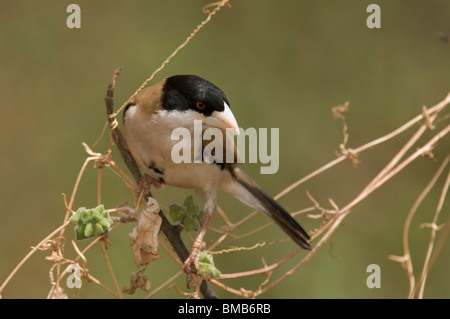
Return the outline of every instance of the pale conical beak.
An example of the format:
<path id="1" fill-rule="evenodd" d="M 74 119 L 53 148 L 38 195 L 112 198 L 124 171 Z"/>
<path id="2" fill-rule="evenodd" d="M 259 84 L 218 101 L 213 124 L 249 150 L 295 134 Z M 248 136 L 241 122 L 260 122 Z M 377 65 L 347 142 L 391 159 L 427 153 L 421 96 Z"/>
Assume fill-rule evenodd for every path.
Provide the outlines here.
<path id="1" fill-rule="evenodd" d="M 225 129 L 229 128 L 234 134 L 239 135 L 240 133 L 239 128 L 236 120 L 229 106 L 224 101 L 224 110 L 220 112 L 219 111 L 215 111 L 208 117 L 204 120 L 205 124 L 214 127 Z"/>

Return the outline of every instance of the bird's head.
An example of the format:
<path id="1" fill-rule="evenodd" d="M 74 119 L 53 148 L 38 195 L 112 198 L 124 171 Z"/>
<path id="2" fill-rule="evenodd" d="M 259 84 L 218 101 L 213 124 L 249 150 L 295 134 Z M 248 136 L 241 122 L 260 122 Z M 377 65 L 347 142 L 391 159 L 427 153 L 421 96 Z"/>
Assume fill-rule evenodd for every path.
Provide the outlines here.
<path id="1" fill-rule="evenodd" d="M 167 111 L 178 111 L 183 112 L 187 111 L 186 116 L 186 120 L 201 119 L 206 126 L 215 127 L 222 129 L 229 129 L 236 134 L 239 134 L 239 128 L 236 120 L 230 108 L 228 100 L 223 91 L 212 83 L 198 76 L 192 75 L 176 75 L 166 79 L 163 87 L 162 102 L 162 108 Z"/>

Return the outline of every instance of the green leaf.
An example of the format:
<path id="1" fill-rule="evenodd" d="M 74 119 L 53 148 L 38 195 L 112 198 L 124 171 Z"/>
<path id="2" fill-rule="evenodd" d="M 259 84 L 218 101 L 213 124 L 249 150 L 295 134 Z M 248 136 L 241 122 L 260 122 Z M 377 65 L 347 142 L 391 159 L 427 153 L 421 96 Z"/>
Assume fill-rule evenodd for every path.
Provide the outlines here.
<path id="1" fill-rule="evenodd" d="M 199 212 L 196 216 L 200 223 L 201 223 L 201 222 L 203 219 L 203 215 L 204 213 L 202 209 L 201 211 L 199 207 Z"/>
<path id="2" fill-rule="evenodd" d="M 185 200 L 183 204 L 187 211 L 188 216 L 189 215 L 193 215 L 195 210 L 195 206 L 194 202 L 193 197 L 192 195 L 189 195 Z"/>
<path id="3" fill-rule="evenodd" d="M 202 211 L 198 205 L 195 205 L 193 212 L 193 216 L 197 216 L 197 217 L 201 215 L 202 213 Z"/>
<path id="4" fill-rule="evenodd" d="M 195 218 L 191 217 L 188 217 L 184 220 L 184 224 L 186 231 L 197 231 L 199 228 L 198 222 Z"/>
<path id="5" fill-rule="evenodd" d="M 173 204 L 169 206 L 169 214 L 174 221 L 176 222 L 180 221 L 186 217 L 186 210 L 184 207 L 177 204 Z"/>
<path id="6" fill-rule="evenodd" d="M 198 205 L 194 203 L 193 195 L 189 195 L 184 201 L 183 205 L 175 204 L 171 204 L 169 207 L 169 214 L 174 221 L 183 221 L 186 231 L 197 231 L 200 229 L 203 217 L 203 212 Z"/>

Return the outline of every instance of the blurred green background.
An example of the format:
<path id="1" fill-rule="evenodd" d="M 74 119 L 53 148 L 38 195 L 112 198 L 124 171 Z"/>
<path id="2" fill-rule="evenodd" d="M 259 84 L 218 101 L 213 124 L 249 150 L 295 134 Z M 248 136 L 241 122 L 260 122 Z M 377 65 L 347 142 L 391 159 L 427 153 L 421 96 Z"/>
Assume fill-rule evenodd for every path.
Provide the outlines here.
<path id="1" fill-rule="evenodd" d="M 280 168 L 276 175 L 259 175 L 260 164 L 244 164 L 244 169 L 271 194 L 276 194 L 290 184 L 333 159 L 342 139 L 342 123 L 331 116 L 330 107 L 350 101 L 350 112 L 346 114 L 350 134 L 349 147 L 357 147 L 393 130 L 421 112 L 422 105 L 431 106 L 442 100 L 450 90 L 450 45 L 439 39 L 438 32 L 450 32 L 450 2 L 445 0 L 380 0 L 382 29 L 368 29 L 366 7 L 374 1 L 273 1 L 231 1 L 232 9 L 223 8 L 203 30 L 158 74 L 153 83 L 173 74 L 198 74 L 225 90 L 240 127 L 280 127 Z M 122 104 L 206 16 L 200 10 L 209 1 L 143 1 L 75 1 L 81 8 L 81 29 L 68 29 L 66 8 L 72 1 L 17 1 L 2 2 L 0 13 L 0 89 L 2 117 L 0 148 L 2 220 L 0 227 L 0 284 L 30 249 L 61 224 L 65 213 L 61 193 L 70 194 L 86 154 L 80 143 L 94 144 L 105 124 L 104 95 L 115 67 L 122 67 L 115 94 L 116 107 Z M 388 254 L 402 254 L 401 234 L 406 216 L 415 199 L 431 178 L 450 148 L 448 137 L 436 149 L 437 164 L 422 157 L 360 204 L 317 255 L 291 278 L 261 296 L 267 298 L 405 298 L 409 287 L 405 272 L 398 264 L 388 260 Z M 291 212 L 311 205 L 304 192 L 308 190 L 327 208 L 329 197 L 342 207 L 356 196 L 413 133 L 411 129 L 407 134 L 360 155 L 361 167 L 356 169 L 347 161 L 283 197 L 280 201 Z M 48 273 L 51 263 L 44 260 L 46 253 L 38 252 L 23 267 L 2 293 L 3 298 L 45 298 L 50 288 Z M 251 251 L 216 256 L 216 265 L 225 273 L 261 267 L 260 255 L 270 264 L 295 248 L 295 243 L 285 241 Z M 418 229 L 420 224 L 432 220 L 443 178 L 427 198 L 413 221 L 410 241 L 416 275 L 421 271 L 430 231 Z M 136 271 L 129 246 L 128 234 L 134 226 L 128 224 L 111 233 L 109 255 L 121 287 L 128 285 L 131 272 Z M 425 291 L 426 298 L 448 298 L 450 294 L 448 275 L 450 246 L 446 244 L 429 275 Z M 132 199 L 122 183 L 110 171 L 104 170 L 103 201 L 107 208 Z M 162 257 L 150 264 L 146 272 L 155 288 L 178 270 L 177 265 L 163 252 Z M 91 165 L 83 180 L 74 207 L 96 205 L 96 171 Z M 89 269 L 93 275 L 113 287 L 98 245 L 87 254 Z M 227 195 L 221 194 L 218 201 L 234 222 L 249 213 L 249 209 Z M 276 227 L 272 226 L 238 243 L 245 246 L 286 237 Z M 154 193 L 163 206 L 182 201 L 191 192 L 167 187 Z M 381 266 L 381 289 L 368 289 L 366 267 L 374 263 Z M 77 298 L 109 298 L 109 294 L 94 284 L 85 283 Z M 235 288 L 256 289 L 265 277 L 225 281 Z M 235 232 L 241 234 L 267 222 L 267 217 L 261 215 Z M 304 257 L 302 253 L 272 275 L 277 278 Z M 156 298 L 180 298 L 173 289 L 163 289 Z M 302 215 L 299 219 L 311 231 L 318 224 Z M 440 223 L 449 220 L 448 200 L 442 211 Z M 95 151 L 105 152 L 109 139 L 104 138 Z M 224 224 L 217 214 L 212 223 L 216 228 Z M 67 240 L 66 245 L 68 257 L 75 257 Z M 220 297 L 235 297 L 217 288 Z M 221 248 L 237 245 L 229 239 Z M 133 297 L 141 298 L 147 294 L 139 290 Z M 176 283 L 185 288 L 183 275 Z M 69 297 L 75 297 L 73 291 L 66 289 Z M 125 169 L 116 152 L 115 159 Z M 69 226 L 68 240 L 73 236 Z"/>

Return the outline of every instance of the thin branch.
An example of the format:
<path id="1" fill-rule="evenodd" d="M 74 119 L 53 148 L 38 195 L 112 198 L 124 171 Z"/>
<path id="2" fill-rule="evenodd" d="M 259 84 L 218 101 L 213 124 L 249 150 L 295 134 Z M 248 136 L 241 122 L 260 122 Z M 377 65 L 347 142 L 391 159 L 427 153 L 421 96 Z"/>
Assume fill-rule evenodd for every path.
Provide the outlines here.
<path id="1" fill-rule="evenodd" d="M 184 272 L 180 270 L 168 279 L 162 284 L 156 288 L 150 293 L 144 298 L 146 299 L 150 299 L 165 287 L 167 286 L 173 281 L 183 274 Z"/>
<path id="2" fill-rule="evenodd" d="M 420 288 L 418 294 L 418 298 L 422 300 L 423 296 L 426 281 L 429 270 L 429 262 L 433 251 L 436 234 L 439 228 L 437 225 L 437 221 L 439 216 L 447 193 L 449 188 L 450 182 L 450 171 L 449 171 L 443 188 L 439 200 L 432 222 L 429 227 L 431 230 L 430 239 L 425 259 L 419 283 Z"/>
<path id="3" fill-rule="evenodd" d="M 229 0 L 223 0 L 211 4 L 204 7 L 203 11 L 208 15 L 190 34 L 181 45 L 180 45 L 170 54 L 166 60 L 164 60 L 160 67 L 153 72 L 150 77 L 146 79 L 130 98 L 130 99 L 138 94 L 154 77 L 158 73 L 167 65 L 174 56 L 190 42 L 193 38 L 211 19 L 223 6 L 229 6 Z M 111 120 L 115 119 L 120 112 L 124 109 L 128 102 L 126 102 L 114 113 L 109 114 L 109 119 Z M 212 6 L 216 7 L 211 11 L 205 9 L 205 8 Z"/>
<path id="4" fill-rule="evenodd" d="M 436 172 L 431 180 L 418 197 L 411 208 L 407 216 L 404 226 L 402 239 L 403 245 L 403 256 L 389 256 L 389 259 L 399 262 L 403 265 L 406 271 L 409 281 L 410 286 L 408 296 L 409 298 L 413 298 L 414 291 L 415 287 L 415 279 L 412 261 L 411 254 L 409 246 L 409 232 L 412 220 L 418 208 L 424 199 L 431 190 L 435 184 L 445 168 L 449 162 L 450 156 L 447 156 Z"/>
<path id="5" fill-rule="evenodd" d="M 404 132 L 411 127 L 423 119 L 424 119 L 424 115 L 422 113 L 406 123 L 400 127 L 382 137 L 378 138 L 355 149 L 352 151 L 356 154 L 360 154 L 362 152 L 374 147 L 391 139 Z M 275 199 L 278 199 L 291 191 L 297 187 L 302 184 L 323 172 L 338 164 L 346 159 L 346 155 L 343 155 L 326 164 L 315 171 L 309 174 L 286 188 L 275 197 Z M 441 102 L 440 102 L 425 112 L 429 115 L 439 112 L 446 106 L 450 103 L 450 92 Z"/>
<path id="6" fill-rule="evenodd" d="M 104 239 L 100 241 L 102 252 L 105 260 L 112 279 L 116 290 L 119 297 L 121 300 L 123 297 L 118 282 L 111 265 L 108 255 L 106 251 L 106 240 Z"/>
<path id="7" fill-rule="evenodd" d="M 116 298 L 119 299 L 123 298 L 121 297 L 123 296 L 119 295 L 111 289 L 104 284 L 99 280 L 90 274 L 88 273 L 86 273 L 85 276 L 88 281 L 91 281 L 98 285 L 104 289 Z"/>
<path id="8" fill-rule="evenodd" d="M 315 246 L 303 260 L 282 276 L 267 286 L 261 289 L 260 293 L 267 291 L 280 283 L 289 277 L 299 269 L 314 256 L 317 251 L 318 251 L 337 229 L 345 218 L 352 210 L 355 206 L 370 194 L 383 185 L 387 181 L 397 174 L 414 160 L 423 155 L 431 151 L 438 141 L 450 132 L 450 125 L 448 125 L 426 143 L 423 147 L 419 149 L 401 163 L 382 176 L 379 174 L 371 181 L 357 197 L 343 208 L 338 215 L 326 224 L 324 228 L 328 229 L 327 231 Z M 265 267 L 260 269 L 247 272 L 232 274 L 224 274 L 216 279 L 234 278 L 242 276 L 253 275 L 257 273 L 263 273 L 276 268 L 275 264 L 269 267 Z M 417 136 L 415 135 L 405 144 L 411 147 L 411 140 L 416 140 Z M 399 152 L 404 152 L 405 146 L 404 148 Z"/>
<path id="9" fill-rule="evenodd" d="M 286 279 L 292 274 L 294 273 L 313 257 L 316 253 L 329 239 L 341 224 L 345 218 L 352 210 L 356 205 L 386 182 L 387 181 L 417 158 L 427 152 L 431 150 L 433 145 L 450 131 L 450 125 L 449 125 L 436 135 L 427 143 L 421 148 L 414 153 L 393 169 L 374 185 L 372 182 L 353 200 L 343 208 L 342 207 L 341 212 L 333 221 L 333 223 L 328 230 L 319 241 L 307 255 L 304 259 L 295 266 L 284 275 L 273 282 L 262 290 L 264 292 L 272 288 Z"/>
<path id="10" fill-rule="evenodd" d="M 101 198 L 102 182 L 102 168 L 100 168 L 98 169 L 97 184 L 97 205 L 100 205 L 102 202 Z"/>
<path id="11" fill-rule="evenodd" d="M 71 222 L 67 221 L 51 233 L 40 242 L 34 247 L 32 249 L 19 263 L 10 274 L 3 283 L 0 287 L 0 295 L 5 287 L 14 276 L 17 272 L 34 253 L 41 248 L 42 245 L 44 244 L 63 229 L 65 229 L 70 223 Z"/>

